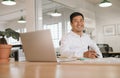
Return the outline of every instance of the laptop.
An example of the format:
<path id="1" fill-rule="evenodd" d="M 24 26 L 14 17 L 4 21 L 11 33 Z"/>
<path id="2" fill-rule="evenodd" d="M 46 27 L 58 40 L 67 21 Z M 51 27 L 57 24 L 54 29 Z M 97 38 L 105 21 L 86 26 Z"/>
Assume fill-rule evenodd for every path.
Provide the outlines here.
<path id="1" fill-rule="evenodd" d="M 57 58 L 56 54 L 52 40 L 52 39 L 51 35 L 50 30 L 38 30 L 38 31 L 23 33 L 20 34 L 21 39 L 23 47 L 24 53 L 25 53 L 25 57 L 27 61 L 38 62 L 57 62 Z"/>

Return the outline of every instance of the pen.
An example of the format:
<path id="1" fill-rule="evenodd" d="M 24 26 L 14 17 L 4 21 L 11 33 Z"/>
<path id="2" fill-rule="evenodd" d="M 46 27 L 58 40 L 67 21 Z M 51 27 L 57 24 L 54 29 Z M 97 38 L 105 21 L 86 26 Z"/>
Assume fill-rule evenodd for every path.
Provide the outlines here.
<path id="1" fill-rule="evenodd" d="M 98 58 L 98 56 L 101 56 L 98 54 L 97 53 L 95 57 Z"/>
<path id="2" fill-rule="evenodd" d="M 98 53 L 97 56 L 100 56 Z"/>
<path id="3" fill-rule="evenodd" d="M 90 48 L 88 45 L 88 52 Z"/>

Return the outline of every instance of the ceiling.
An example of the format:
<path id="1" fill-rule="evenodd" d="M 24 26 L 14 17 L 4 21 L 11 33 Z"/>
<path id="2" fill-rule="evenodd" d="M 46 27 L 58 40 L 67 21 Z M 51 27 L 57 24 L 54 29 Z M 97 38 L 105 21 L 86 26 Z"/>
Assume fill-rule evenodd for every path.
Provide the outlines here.
<path id="1" fill-rule="evenodd" d="M 2 22 L 6 21 L 20 17 L 20 15 L 23 15 L 24 13 L 24 8 L 25 6 L 24 1 L 26 0 L 16 0 L 17 4 L 17 5 L 12 6 L 8 6 L 1 4 L 1 1 L 3 0 L 0 0 L 0 22 Z M 19 10 L 23 9 L 23 12 L 22 12 Z"/>
<path id="2" fill-rule="evenodd" d="M 12 6 L 8 6 L 2 5 L 0 2 L 0 22 L 8 21 L 12 19 L 16 19 L 20 17 L 21 15 L 25 15 L 25 3 L 24 5 L 25 1 L 26 0 L 16 0 L 17 4 L 17 5 Z M 120 4 L 120 0 L 110 0 L 113 4 L 113 6 L 109 8 L 105 9 L 98 7 L 97 7 L 98 6 L 96 5 L 102 1 L 103 0 L 85 0 L 95 5 L 96 6 L 97 9 L 98 8 L 97 11 L 99 13 L 103 13 L 107 11 L 108 11 L 110 15 L 111 12 L 115 14 L 119 14 L 120 12 L 119 6 Z M 59 8 L 64 7 L 66 7 L 62 5 L 54 2 L 50 0 L 42 0 L 42 4 L 43 12 L 47 12 L 47 11 L 55 9 L 55 7 Z M 19 10 L 23 10 L 23 12 L 22 12 Z M 1 3 L 2 0 L 0 0 Z"/>
<path id="3" fill-rule="evenodd" d="M 53 10 L 57 8 L 61 8 L 66 7 L 61 4 L 59 4 L 53 1 L 49 0 L 42 0 L 42 5 L 43 13 L 47 12 L 48 11 Z"/>
<path id="4" fill-rule="evenodd" d="M 1 4 L 1 1 L 3 0 L 0 0 L 0 22 L 8 21 L 12 19 L 16 19 L 20 17 L 21 15 L 25 15 L 25 3 L 24 5 L 25 1 L 26 0 L 14 0 L 16 1 L 16 5 L 12 6 L 8 6 Z M 60 8 L 64 7 L 63 6 L 59 4 L 49 0 L 42 0 L 42 4 L 43 12 L 47 12 L 47 11 L 55 9 L 55 7 Z M 20 11 L 23 10 L 22 12 Z"/>

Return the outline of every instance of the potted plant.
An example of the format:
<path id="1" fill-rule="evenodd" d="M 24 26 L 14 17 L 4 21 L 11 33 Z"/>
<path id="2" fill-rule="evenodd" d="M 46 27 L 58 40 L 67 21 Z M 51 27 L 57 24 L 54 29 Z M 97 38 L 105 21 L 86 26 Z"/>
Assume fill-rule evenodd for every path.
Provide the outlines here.
<path id="1" fill-rule="evenodd" d="M 19 35 L 19 33 L 15 31 L 10 28 L 6 28 L 8 29 L 5 29 L 5 31 L 0 31 L 0 63 L 3 62 L 9 62 L 9 57 L 12 46 L 13 45 L 8 44 L 6 38 L 12 37 L 13 38 L 17 40 L 19 40 L 20 33 Z"/>

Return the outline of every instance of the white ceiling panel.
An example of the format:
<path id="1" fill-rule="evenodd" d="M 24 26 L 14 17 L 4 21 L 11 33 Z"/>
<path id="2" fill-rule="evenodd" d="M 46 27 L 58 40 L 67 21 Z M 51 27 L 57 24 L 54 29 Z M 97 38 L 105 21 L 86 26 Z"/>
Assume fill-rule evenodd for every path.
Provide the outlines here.
<path id="1" fill-rule="evenodd" d="M 25 11 L 22 13 L 20 13 L 20 10 L 25 8 L 25 3 L 24 5 L 25 1 L 26 0 L 16 0 L 17 4 L 18 5 L 10 6 L 6 6 L 1 4 L 1 1 L 3 0 L 0 0 L 0 21 L 2 21 L 14 19 L 18 18 L 21 14 L 25 15 Z M 103 0 L 85 0 L 93 4 L 94 5 L 95 5 L 97 13 L 101 14 L 102 13 L 108 13 L 107 17 L 110 13 L 110 15 L 119 14 L 120 12 L 119 5 L 120 7 L 120 0 L 108 0 L 111 1 L 113 4 L 113 6 L 108 8 L 101 8 L 97 6 L 99 5 L 96 5 L 102 1 Z M 50 10 L 55 10 L 53 9 L 58 8 L 65 7 L 63 5 L 53 2 L 51 1 L 53 0 L 42 0 L 42 8 L 44 13 Z"/>

